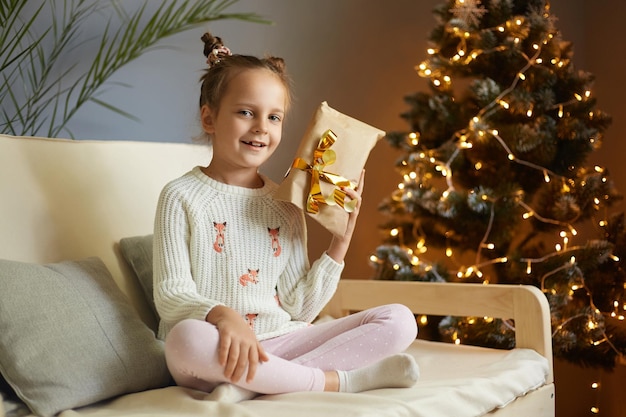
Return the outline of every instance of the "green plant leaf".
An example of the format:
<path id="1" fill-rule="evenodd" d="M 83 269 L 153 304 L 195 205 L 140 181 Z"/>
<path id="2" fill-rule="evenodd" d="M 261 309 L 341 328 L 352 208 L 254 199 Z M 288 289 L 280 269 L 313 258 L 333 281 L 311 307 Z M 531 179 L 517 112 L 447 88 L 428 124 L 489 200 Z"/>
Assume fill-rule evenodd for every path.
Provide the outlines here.
<path id="1" fill-rule="evenodd" d="M 126 10 L 121 1 L 69 0 L 0 0 L 0 69 L 2 76 L 0 83 L 0 98 L 3 104 L 0 122 L 0 132 L 16 135 L 35 135 L 44 133 L 52 138 L 63 132 L 71 133 L 67 125 L 82 106 L 91 101 L 123 117 L 138 120 L 134 115 L 96 97 L 105 85 L 124 85 L 110 81 L 113 74 L 146 52 L 156 49 L 160 41 L 175 34 L 195 28 L 210 21 L 230 19 L 267 24 L 271 22 L 253 13 L 228 13 L 227 9 L 238 0 L 162 0 L 154 10 L 154 1 L 145 0 L 132 13 Z M 96 42 L 88 68 L 80 74 L 78 62 L 67 62 L 68 50 Z M 104 31 L 98 39 L 84 39 L 81 33 L 88 20 L 97 14 L 106 17 L 107 21 Z M 46 26 L 43 6 L 49 6 L 51 16 Z M 35 10 L 28 17 L 26 10 Z"/>

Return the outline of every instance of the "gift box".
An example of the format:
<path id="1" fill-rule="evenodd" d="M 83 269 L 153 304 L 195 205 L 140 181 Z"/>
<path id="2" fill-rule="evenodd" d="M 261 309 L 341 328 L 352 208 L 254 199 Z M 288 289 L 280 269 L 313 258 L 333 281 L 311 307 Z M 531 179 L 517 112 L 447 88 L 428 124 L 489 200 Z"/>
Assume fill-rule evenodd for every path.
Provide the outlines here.
<path id="1" fill-rule="evenodd" d="M 339 112 L 329 106 L 326 102 L 322 102 L 316 111 L 299 146 L 291 167 L 275 194 L 276 199 L 292 202 L 336 236 L 343 236 L 346 231 L 349 213 L 354 209 L 354 203 L 348 199 L 342 187 L 355 188 L 372 148 L 384 136 L 385 132 Z"/>

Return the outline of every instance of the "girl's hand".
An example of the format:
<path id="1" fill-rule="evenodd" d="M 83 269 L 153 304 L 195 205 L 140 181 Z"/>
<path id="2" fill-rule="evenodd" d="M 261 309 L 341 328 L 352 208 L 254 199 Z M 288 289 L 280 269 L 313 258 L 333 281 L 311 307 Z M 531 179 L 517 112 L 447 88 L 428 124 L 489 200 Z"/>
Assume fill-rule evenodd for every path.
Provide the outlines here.
<path id="1" fill-rule="evenodd" d="M 360 176 L 359 180 L 355 189 L 345 188 L 344 190 L 349 197 L 357 202 L 354 211 L 349 214 L 349 218 L 347 226 L 346 231 L 343 238 L 346 239 L 351 240 L 356 224 L 357 219 L 360 209 L 362 201 L 362 194 L 364 186 L 364 182 L 365 170 L 363 169 Z"/>
<path id="2" fill-rule="evenodd" d="M 356 205 L 354 211 L 350 213 L 345 234 L 342 236 L 334 236 L 326 253 L 337 262 L 341 263 L 346 255 L 356 224 L 360 209 L 362 200 L 361 198 L 364 186 L 364 182 L 365 170 L 362 170 L 361 175 L 356 188 L 354 190 L 350 188 L 345 188 L 343 189 L 348 197 L 356 201 Z"/>
<path id="3" fill-rule="evenodd" d="M 233 383 L 239 381 L 244 374 L 247 368 L 246 382 L 251 382 L 255 375 L 259 363 L 268 361 L 269 358 L 250 327 L 237 312 L 230 308 L 223 306 L 217 306 L 212 309 L 205 319 L 216 326 L 219 332 L 220 337 L 218 354 L 219 362 L 224 368 L 224 376 Z"/>

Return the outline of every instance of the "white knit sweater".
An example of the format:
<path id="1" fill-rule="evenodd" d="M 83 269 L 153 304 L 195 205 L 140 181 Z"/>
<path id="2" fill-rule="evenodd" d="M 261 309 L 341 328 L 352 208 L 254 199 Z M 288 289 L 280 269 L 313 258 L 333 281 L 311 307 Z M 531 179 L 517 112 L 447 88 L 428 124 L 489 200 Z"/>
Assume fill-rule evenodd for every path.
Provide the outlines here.
<path id="1" fill-rule="evenodd" d="M 278 201 L 272 198 L 277 185 L 264 176 L 265 185 L 260 189 L 252 189 L 228 185 L 214 180 L 195 167 L 190 172 L 166 185 L 160 195 L 155 219 L 154 240 L 154 300 L 160 317 L 159 337 L 164 338 L 173 325 L 186 318 L 204 319 L 215 305 L 225 305 L 238 311 L 254 330 L 259 340 L 277 336 L 305 326 L 315 318 L 334 293 L 343 267 L 324 253 L 310 268 L 307 255 L 306 228 L 303 211 L 290 203 Z"/>

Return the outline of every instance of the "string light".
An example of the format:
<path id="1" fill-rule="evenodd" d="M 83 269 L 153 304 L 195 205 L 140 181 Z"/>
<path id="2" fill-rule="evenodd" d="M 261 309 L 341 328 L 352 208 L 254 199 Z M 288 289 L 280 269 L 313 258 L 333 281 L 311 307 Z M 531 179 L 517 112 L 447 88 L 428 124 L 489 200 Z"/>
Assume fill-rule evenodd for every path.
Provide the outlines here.
<path id="1" fill-rule="evenodd" d="M 514 117 L 525 116 L 529 118 L 546 109 L 526 100 L 522 106 L 519 97 L 512 93 L 518 85 L 523 86 L 530 80 L 534 82 L 531 67 L 542 65 L 552 71 L 570 64 L 564 57 L 547 57 L 542 48 L 556 35 L 549 32 L 541 39 L 532 43 L 530 52 L 517 51 L 525 61 L 512 74 L 510 84 L 497 91 L 497 96 L 477 111 L 464 128 L 453 134 L 451 139 L 434 150 L 414 151 L 408 161 L 401 163 L 405 168 L 404 183 L 398 184 L 398 190 L 408 196 L 419 187 L 420 193 L 437 192 L 429 181 L 445 181 L 448 188 L 440 194 L 439 203 L 442 207 L 453 209 L 456 200 L 462 193 L 456 190 L 453 180 L 454 168 L 461 166 L 455 158 L 479 171 L 485 169 L 485 156 L 473 151 L 486 144 L 496 143 L 510 162 L 536 170 L 545 184 L 566 197 L 576 197 L 586 184 L 584 179 L 577 182 L 561 174 L 525 159 L 527 154 L 508 140 L 509 131 L 503 128 L 501 132 L 490 125 L 502 115 L 510 112 Z M 489 194 L 476 192 L 475 197 L 489 209 L 482 212 L 489 222 L 476 249 L 476 258 L 470 266 L 457 265 L 448 271 L 460 279 L 480 279 L 487 285 L 490 279 L 482 279 L 489 274 L 490 265 L 518 261 L 527 275 L 541 274 L 541 289 L 547 293 L 556 293 L 555 281 L 563 276 L 570 276 L 566 291 L 583 293 L 588 291 L 574 255 L 569 260 L 546 271 L 542 264 L 552 258 L 569 257 L 586 249 L 574 243 L 578 232 L 574 227 L 578 214 L 565 219 L 548 211 L 536 210 L 531 206 L 537 203 L 525 197 L 523 192 L 492 198 Z M 468 64 L 482 55 L 522 47 L 521 43 L 528 46 L 528 26 L 524 18 L 515 18 L 491 28 L 484 28 L 474 33 L 454 26 L 449 29 L 458 40 L 455 51 L 448 53 L 435 48 L 428 48 L 429 59 L 416 66 L 419 75 L 430 79 L 433 86 L 441 91 L 450 87 L 453 79 L 442 70 L 449 66 L 453 68 Z M 496 206 L 502 201 L 512 201 L 519 206 L 522 219 L 561 228 L 554 246 L 554 251 L 542 257 L 513 259 L 498 255 L 498 241 L 491 236 Z M 575 112 L 579 113 L 580 104 L 591 97 L 591 91 L 584 88 L 548 108 L 551 117 L 568 118 Z M 424 238 L 418 238 L 414 249 L 406 249 L 409 263 L 421 271 L 436 271 L 432 263 L 422 257 L 428 246 Z M 602 330 L 601 314 L 623 320 L 626 309 L 626 302 L 615 300 L 612 311 L 605 313 L 598 311 L 587 318 L 586 325 L 589 332 Z M 491 31 L 499 38 L 508 38 L 507 44 L 485 49 L 473 48 L 482 32 Z M 450 240 L 445 246 L 445 255 L 453 264 L 461 261 L 465 254 L 458 250 L 454 240 Z M 416 148 L 426 149 L 426 142 L 421 143 L 418 132 L 407 135 L 407 145 Z M 593 345 L 611 344 L 610 340 L 596 332 L 595 337 L 587 340 Z M 388 232 L 404 246 L 402 233 L 410 233 L 405 229 L 394 228 Z M 602 203 L 611 197 L 604 193 L 592 199 L 595 210 L 599 210 Z M 567 317 L 555 328 L 555 332 L 564 328 L 573 320 L 584 316 Z M 461 336 L 455 332 L 452 336 L 454 343 L 461 344 Z M 605 170 L 596 165 L 593 172 L 601 175 Z M 608 223 L 606 219 L 598 220 L 599 227 L 606 227 Z M 618 263 L 620 257 L 609 253 L 608 258 Z M 588 141 L 593 144 L 600 139 L 592 134 Z M 597 176 L 603 184 L 608 181 L 606 177 Z M 370 260 L 377 263 L 382 261 L 373 255 Z M 590 110 L 587 116 L 592 119 L 597 116 Z M 393 269 L 398 270 L 402 266 L 394 262 Z M 476 320 L 468 319 L 468 323 L 474 324 Z"/>

